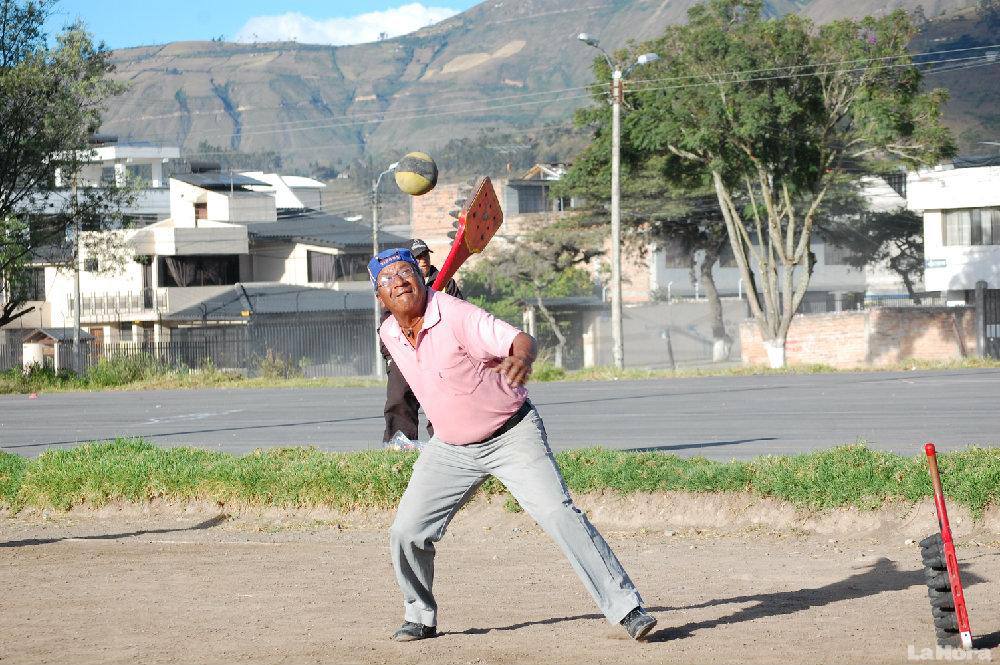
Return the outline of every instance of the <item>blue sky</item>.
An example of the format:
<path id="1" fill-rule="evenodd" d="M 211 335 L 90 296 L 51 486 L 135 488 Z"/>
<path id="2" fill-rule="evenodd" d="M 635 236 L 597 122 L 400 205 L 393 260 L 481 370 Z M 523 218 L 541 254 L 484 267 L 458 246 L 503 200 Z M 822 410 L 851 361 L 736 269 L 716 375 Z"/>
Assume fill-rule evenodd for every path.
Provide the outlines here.
<path id="1" fill-rule="evenodd" d="M 77 18 L 82 19 L 95 38 L 114 48 L 188 40 L 206 40 L 221 36 L 230 41 L 265 41 L 291 39 L 306 43 L 344 44 L 375 40 L 382 31 L 394 36 L 412 31 L 475 5 L 479 0 L 305 0 L 172 0 L 165 2 L 154 0 L 60 0 L 49 22 L 50 33 Z"/>

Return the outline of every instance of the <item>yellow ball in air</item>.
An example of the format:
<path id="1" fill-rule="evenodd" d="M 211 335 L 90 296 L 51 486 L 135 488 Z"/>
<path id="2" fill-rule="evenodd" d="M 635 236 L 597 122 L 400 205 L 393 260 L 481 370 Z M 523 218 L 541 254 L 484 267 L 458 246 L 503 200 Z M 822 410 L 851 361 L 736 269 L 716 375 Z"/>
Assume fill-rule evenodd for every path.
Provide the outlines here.
<path id="1" fill-rule="evenodd" d="M 417 196 L 425 194 L 434 188 L 437 182 L 438 170 L 435 162 L 428 154 L 421 152 L 410 152 L 401 159 L 395 169 L 395 180 L 400 190 L 410 195 Z"/>

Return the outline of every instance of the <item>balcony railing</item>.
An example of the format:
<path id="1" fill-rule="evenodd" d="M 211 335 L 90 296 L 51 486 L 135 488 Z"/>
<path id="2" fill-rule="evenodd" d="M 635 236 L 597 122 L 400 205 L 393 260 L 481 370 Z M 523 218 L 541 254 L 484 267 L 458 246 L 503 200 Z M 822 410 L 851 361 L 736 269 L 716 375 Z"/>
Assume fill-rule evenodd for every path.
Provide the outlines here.
<path id="1" fill-rule="evenodd" d="M 81 318 L 111 318 L 160 312 L 167 311 L 167 290 L 147 288 L 134 292 L 101 293 L 85 294 L 81 296 Z M 74 299 L 72 295 L 68 298 L 69 311 L 74 311 Z"/>

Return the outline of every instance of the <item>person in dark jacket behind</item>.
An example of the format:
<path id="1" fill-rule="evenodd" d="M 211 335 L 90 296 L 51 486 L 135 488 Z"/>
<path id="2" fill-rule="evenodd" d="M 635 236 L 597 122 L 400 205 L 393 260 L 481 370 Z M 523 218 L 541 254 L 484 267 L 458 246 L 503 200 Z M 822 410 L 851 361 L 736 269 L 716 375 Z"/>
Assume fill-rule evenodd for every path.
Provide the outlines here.
<path id="1" fill-rule="evenodd" d="M 386 401 L 384 409 L 385 429 L 383 436 L 383 443 L 388 442 L 399 430 L 411 440 L 418 440 L 418 413 L 420 406 L 410 387 L 389 354 L 383 343 L 380 350 L 387 363 L 387 388 Z M 423 240 L 416 239 L 411 242 L 410 250 L 421 270 L 426 285 L 431 287 L 439 271 L 431 262 L 431 251 Z M 454 279 L 450 279 L 444 289 L 444 293 L 464 300 L 464 298 Z M 433 436 L 433 425 L 428 421 L 427 429 L 429 435 Z M 382 322 L 390 315 L 387 310 L 383 310 Z"/>

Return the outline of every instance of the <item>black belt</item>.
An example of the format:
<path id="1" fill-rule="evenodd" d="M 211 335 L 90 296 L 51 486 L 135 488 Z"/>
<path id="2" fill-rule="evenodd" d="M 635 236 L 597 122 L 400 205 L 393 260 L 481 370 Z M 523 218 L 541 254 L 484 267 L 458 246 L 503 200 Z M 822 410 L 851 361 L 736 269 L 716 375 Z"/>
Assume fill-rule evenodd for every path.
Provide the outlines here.
<path id="1" fill-rule="evenodd" d="M 474 444 L 481 444 L 496 438 L 507 432 L 520 423 L 529 412 L 533 409 L 533 405 L 526 399 L 517 411 L 495 431 L 492 434 L 480 441 L 474 442 Z"/>

